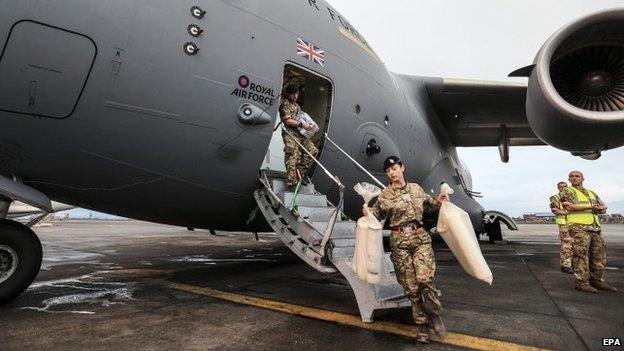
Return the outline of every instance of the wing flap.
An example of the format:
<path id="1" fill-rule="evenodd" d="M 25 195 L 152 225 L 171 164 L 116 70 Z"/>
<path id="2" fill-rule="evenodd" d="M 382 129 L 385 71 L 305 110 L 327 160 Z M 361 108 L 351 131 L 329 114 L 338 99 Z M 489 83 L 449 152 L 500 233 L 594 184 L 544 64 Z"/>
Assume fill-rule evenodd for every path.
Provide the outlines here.
<path id="1" fill-rule="evenodd" d="M 438 78 L 426 78 L 425 84 L 433 106 L 441 122 L 449 134 L 453 143 L 457 146 L 497 146 L 502 147 L 526 145 L 546 145 L 533 132 L 528 123 L 525 108 L 527 87 L 525 83 L 484 81 L 460 79 Z"/>

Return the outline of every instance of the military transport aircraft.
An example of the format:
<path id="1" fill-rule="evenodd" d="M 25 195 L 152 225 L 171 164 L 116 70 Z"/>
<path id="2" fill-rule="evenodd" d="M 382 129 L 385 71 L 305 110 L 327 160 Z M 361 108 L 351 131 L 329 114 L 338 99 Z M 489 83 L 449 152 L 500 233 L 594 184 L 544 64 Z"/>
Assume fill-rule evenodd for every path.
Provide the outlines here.
<path id="1" fill-rule="evenodd" d="M 346 19 L 324 0 L 207 0 L 181 1 L 91 0 L 34 1 L 6 0 L 0 2 L 0 210 L 5 218 L 9 203 L 17 200 L 51 212 L 50 199 L 130 218 L 194 228 L 253 231 L 271 228 L 306 262 L 321 272 L 347 271 L 336 261 L 341 252 L 347 256 L 354 240 L 344 230 L 361 211 L 361 198 L 351 190 L 355 182 L 383 180 L 382 160 L 389 155 L 399 155 L 408 168 L 409 180 L 419 182 L 427 192 L 435 193 L 443 180 L 456 190 L 453 201 L 468 211 L 476 229 L 500 239 L 500 221 L 513 228 L 513 220 L 501 212 L 484 210 L 475 199 L 470 173 L 455 153 L 458 146 L 498 146 L 503 163 L 509 160 L 509 146 L 549 144 L 590 160 L 624 144 L 624 9 L 604 11 L 575 20 L 552 35 L 537 54 L 535 61 L 510 75 L 528 77 L 528 84 L 409 76 L 389 72 L 366 41 Z M 301 86 L 301 104 L 322 129 L 314 139 L 321 152 L 309 184 L 299 195 L 287 192 L 280 180 L 283 163 L 278 108 L 283 85 L 294 82 Z M 22 225 L 6 219 L 0 221 L 0 302 L 7 302 L 26 289 L 38 273 L 42 248 L 34 232 Z"/>

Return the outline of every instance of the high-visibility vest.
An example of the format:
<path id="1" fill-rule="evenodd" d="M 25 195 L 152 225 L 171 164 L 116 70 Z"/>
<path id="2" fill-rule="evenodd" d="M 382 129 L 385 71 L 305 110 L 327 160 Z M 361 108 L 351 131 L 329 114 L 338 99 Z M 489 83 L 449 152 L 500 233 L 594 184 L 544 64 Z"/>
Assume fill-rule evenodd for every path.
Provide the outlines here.
<path id="1" fill-rule="evenodd" d="M 600 227 L 600 220 L 597 214 L 594 213 L 593 209 L 589 208 L 589 209 L 582 211 L 570 211 L 567 216 L 568 224 L 578 224 L 589 225 L 596 224 Z M 569 187 L 573 192 L 575 196 L 575 204 L 587 204 L 592 205 L 596 204 L 596 195 L 590 190 L 588 190 L 589 197 L 587 196 L 581 191 L 573 187 Z"/>
<path id="2" fill-rule="evenodd" d="M 550 202 L 558 205 L 557 209 L 562 210 L 564 210 L 563 205 L 562 207 L 561 200 L 559 194 L 557 194 L 550 197 Z M 561 225 L 566 225 L 567 223 L 566 215 L 556 215 L 555 220 L 556 224 Z"/>

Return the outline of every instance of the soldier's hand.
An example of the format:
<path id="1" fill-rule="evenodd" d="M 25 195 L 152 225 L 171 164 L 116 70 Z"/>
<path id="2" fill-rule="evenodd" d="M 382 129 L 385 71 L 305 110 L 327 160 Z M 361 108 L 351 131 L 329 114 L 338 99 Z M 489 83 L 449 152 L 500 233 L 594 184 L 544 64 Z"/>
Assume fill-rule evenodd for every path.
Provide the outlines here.
<path id="1" fill-rule="evenodd" d="M 450 201 L 449 195 L 446 193 L 440 193 L 437 198 L 437 199 L 439 202 Z"/>
<path id="2" fill-rule="evenodd" d="M 364 204 L 362 210 L 363 217 L 364 216 L 368 216 L 370 212 L 370 210 L 368 206 L 366 205 L 368 204 Z"/>
<path id="3" fill-rule="evenodd" d="M 602 213 L 606 211 L 607 207 L 603 205 L 594 205 L 593 208 L 594 211 L 598 213 Z"/>

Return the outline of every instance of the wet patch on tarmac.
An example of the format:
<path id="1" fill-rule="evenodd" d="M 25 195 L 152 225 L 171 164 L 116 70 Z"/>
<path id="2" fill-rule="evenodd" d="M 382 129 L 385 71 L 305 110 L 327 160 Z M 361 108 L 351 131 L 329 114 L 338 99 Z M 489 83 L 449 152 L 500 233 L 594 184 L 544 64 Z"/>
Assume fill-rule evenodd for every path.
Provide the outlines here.
<path id="1" fill-rule="evenodd" d="M 44 270 L 49 270 L 54 267 L 60 266 L 64 266 L 72 264 L 101 264 L 101 260 L 107 256 L 105 254 L 86 252 L 69 248 L 62 248 L 50 246 L 45 249 L 41 269 Z"/>
<path id="2" fill-rule="evenodd" d="M 242 258 L 217 258 L 209 257 L 212 255 L 195 255 L 191 256 L 183 256 L 185 257 L 171 259 L 172 262 L 178 262 L 199 263 L 213 265 L 220 264 L 218 263 L 235 262 L 249 263 L 254 262 L 278 262 L 278 260 L 272 259 L 262 258 L 258 258 L 254 255 L 246 255 Z"/>
<path id="3" fill-rule="evenodd" d="M 0 306 L 0 324 L 8 326 L 0 329 L 1 350 L 166 349 L 238 350 L 255 349 L 287 350 L 305 348 L 314 350 L 327 348 L 379 350 L 413 348 L 415 342 L 409 338 L 365 330 L 224 302 L 205 296 L 169 289 L 165 283 L 173 282 L 354 315 L 358 314 L 357 305 L 348 284 L 339 274 L 322 275 L 303 264 L 273 236 L 262 235 L 267 242 L 257 242 L 249 232 L 212 235 L 199 231 L 191 233 L 184 229 L 137 222 L 122 222 L 104 226 L 95 223 L 81 224 L 66 223 L 59 227 L 37 229 L 52 265 L 41 271 L 37 281 L 10 305 Z M 447 328 L 451 331 L 488 338 L 557 349 L 576 350 L 596 349 L 601 337 L 614 337 L 624 329 L 624 308 L 620 294 L 584 294 L 574 291 L 571 277 L 558 272 L 558 253 L 551 227 L 523 226 L 520 233 L 505 233 L 512 240 L 509 245 L 481 244 L 485 258 L 494 274 L 494 284 L 490 287 L 467 276 L 445 246 L 435 246 L 437 265 L 436 283 L 441 290 Z M 623 288 L 624 236 L 606 235 L 609 257 L 607 279 L 619 288 Z M 411 324 L 410 309 L 380 311 L 375 320 Z M 454 346 L 435 344 L 423 349 L 459 349 Z"/>
<path id="4" fill-rule="evenodd" d="M 165 279 L 170 277 L 173 270 L 126 269 L 96 271 L 77 277 L 43 281 L 36 282 L 31 285 L 25 294 L 33 294 L 39 296 L 50 296 L 42 300 L 39 306 L 23 306 L 19 309 L 51 313 L 96 314 L 92 306 L 107 307 L 122 304 L 134 300 L 133 295 L 138 289 L 143 280 L 150 279 Z"/>
<path id="5" fill-rule="evenodd" d="M 78 293 L 53 297 L 43 300 L 41 303 L 43 307 L 37 307 L 31 306 L 21 307 L 21 309 L 28 309 L 41 312 L 52 313 L 92 314 L 96 314 L 94 310 L 86 310 L 82 309 L 78 310 L 72 308 L 78 308 L 89 307 L 83 305 L 99 305 L 103 307 L 107 307 L 118 304 L 122 304 L 128 300 L 132 300 L 132 296 L 136 288 L 130 286 L 126 286 L 117 288 L 103 286 L 96 288 L 84 288 L 76 286 L 68 289 L 81 289 L 92 290 L 88 292 Z"/>

